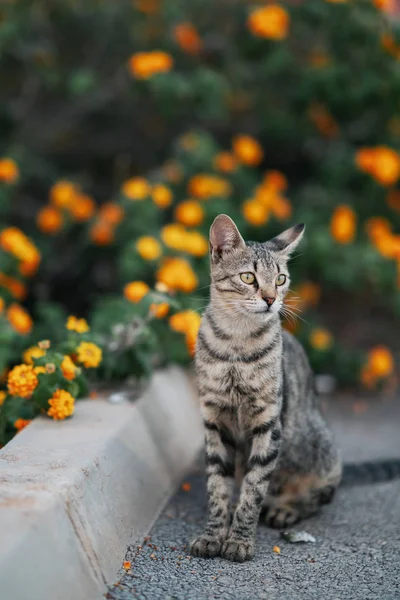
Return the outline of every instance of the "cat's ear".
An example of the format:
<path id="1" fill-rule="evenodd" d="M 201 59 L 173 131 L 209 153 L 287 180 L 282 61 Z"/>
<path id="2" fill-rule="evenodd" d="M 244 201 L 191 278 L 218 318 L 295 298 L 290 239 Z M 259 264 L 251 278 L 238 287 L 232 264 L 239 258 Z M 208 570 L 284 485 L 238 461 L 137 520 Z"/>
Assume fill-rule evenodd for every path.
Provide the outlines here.
<path id="1" fill-rule="evenodd" d="M 225 254 L 241 248 L 245 248 L 245 243 L 234 222 L 228 215 L 220 214 L 215 219 L 210 229 L 210 252 L 213 260 L 217 260 Z"/>
<path id="2" fill-rule="evenodd" d="M 288 257 L 294 250 L 300 242 L 303 236 L 305 229 L 305 224 L 298 224 L 298 225 L 291 227 L 269 241 L 268 240 L 267 245 L 272 251 L 278 252 Z"/>

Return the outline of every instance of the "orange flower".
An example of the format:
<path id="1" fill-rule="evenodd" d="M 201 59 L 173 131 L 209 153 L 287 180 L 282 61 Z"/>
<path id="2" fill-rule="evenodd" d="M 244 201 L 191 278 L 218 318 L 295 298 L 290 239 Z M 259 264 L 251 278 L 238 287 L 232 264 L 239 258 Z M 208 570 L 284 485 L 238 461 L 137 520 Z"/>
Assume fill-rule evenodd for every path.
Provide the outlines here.
<path id="1" fill-rule="evenodd" d="M 141 12 L 145 14 L 154 14 L 159 10 L 160 4 L 160 0 L 135 0 L 135 5 L 137 9 Z"/>
<path id="2" fill-rule="evenodd" d="M 32 421 L 30 420 L 19 418 L 14 423 L 14 427 L 19 431 L 20 431 L 26 427 Z"/>
<path id="3" fill-rule="evenodd" d="M 382 46 L 388 54 L 392 55 L 392 56 L 398 60 L 400 59 L 400 46 L 396 44 L 395 40 L 391 34 L 386 33 L 382 35 L 381 42 Z"/>
<path id="4" fill-rule="evenodd" d="M 123 567 L 125 570 L 129 570 L 131 567 L 131 561 L 124 561 L 123 563 Z"/>
<path id="5" fill-rule="evenodd" d="M 0 285 L 9 290 L 14 297 L 19 300 L 23 300 L 26 295 L 26 289 L 23 283 L 20 281 L 4 274 L 4 273 L 0 272 Z"/>
<path id="6" fill-rule="evenodd" d="M 4 310 L 5 306 L 5 302 L 3 298 L 1 296 L 0 299 L 0 315 Z"/>
<path id="7" fill-rule="evenodd" d="M 40 262 L 40 254 L 37 248 L 27 236 L 19 229 L 15 227 L 10 227 L 1 231 L 0 236 L 0 246 L 6 251 L 12 253 L 15 257 L 21 261 L 20 268 L 21 273 L 27 276 L 33 274 Z"/>
<path id="8" fill-rule="evenodd" d="M 356 231 L 356 215 L 350 206 L 346 205 L 339 205 L 335 210 L 332 217 L 330 227 L 331 235 L 338 243 L 343 244 L 351 243 L 354 239 Z"/>
<path id="9" fill-rule="evenodd" d="M 285 220 L 291 217 L 292 213 L 292 207 L 290 202 L 288 199 L 281 196 L 276 196 L 273 204 L 271 207 L 271 211 L 277 219 L 281 220 Z"/>
<path id="10" fill-rule="evenodd" d="M 67 391 L 58 389 L 54 392 L 53 396 L 49 399 L 48 403 L 50 407 L 47 411 L 47 415 L 51 417 L 55 420 L 63 420 L 70 416 L 74 413 L 74 408 L 75 400 L 73 396 Z"/>
<path id="11" fill-rule="evenodd" d="M 32 366 L 24 365 L 18 365 L 9 372 L 7 382 L 8 392 L 13 396 L 18 396 L 26 399 L 32 395 L 38 384 L 38 378 Z"/>
<path id="12" fill-rule="evenodd" d="M 63 225 L 63 216 L 59 210 L 51 206 L 46 206 L 39 211 L 36 218 L 36 222 L 38 227 L 43 233 L 52 234 L 56 233 L 60 230 Z"/>
<path id="13" fill-rule="evenodd" d="M 319 285 L 315 283 L 311 282 L 305 282 L 305 283 L 296 288 L 295 292 L 300 296 L 301 302 L 304 306 L 311 306 L 316 307 L 320 299 L 321 293 L 321 289 Z"/>
<path id="14" fill-rule="evenodd" d="M 147 79 L 158 73 L 165 73 L 169 71 L 173 68 L 173 60 L 172 56 L 165 52 L 155 50 L 148 52 L 142 52 L 134 54 L 130 59 L 128 64 L 131 74 L 138 79 Z"/>
<path id="15" fill-rule="evenodd" d="M 124 288 L 124 294 L 125 298 L 131 302 L 138 303 L 150 290 L 149 286 L 145 283 L 141 281 L 135 281 L 127 284 Z"/>
<path id="16" fill-rule="evenodd" d="M 273 190 L 279 192 L 286 190 L 288 186 L 287 178 L 279 171 L 275 170 L 270 170 L 266 172 L 264 179 L 264 185 L 268 188 Z"/>
<path id="17" fill-rule="evenodd" d="M 376 382 L 376 379 L 374 374 L 368 364 L 367 364 L 362 367 L 360 375 L 360 379 L 362 383 L 366 388 L 371 389 L 375 386 Z"/>
<path id="18" fill-rule="evenodd" d="M 190 232 L 186 232 L 185 237 L 185 251 L 189 254 L 194 256 L 201 257 L 207 255 L 209 248 L 208 240 L 198 231 L 192 231 Z"/>
<path id="19" fill-rule="evenodd" d="M 177 221 L 189 227 L 193 227 L 201 225 L 204 219 L 204 209 L 198 201 L 194 200 L 186 200 L 178 205 L 175 210 L 175 217 Z"/>
<path id="20" fill-rule="evenodd" d="M 394 189 L 389 191 L 386 197 L 386 201 L 389 207 L 398 212 L 400 212 L 400 189 Z"/>
<path id="21" fill-rule="evenodd" d="M 168 313 L 170 309 L 170 307 L 168 303 L 164 302 L 159 304 L 153 303 L 150 306 L 150 307 L 149 311 L 151 315 L 158 319 L 161 319 L 165 317 Z"/>
<path id="22" fill-rule="evenodd" d="M 268 222 L 269 213 L 268 208 L 263 205 L 259 200 L 255 198 L 247 199 L 242 206 L 242 213 L 244 217 L 247 222 L 254 226 L 259 226 L 264 225 Z"/>
<path id="23" fill-rule="evenodd" d="M 373 0 L 375 7 L 379 10 L 386 12 L 392 12 L 394 7 L 395 7 L 395 3 L 394 0 Z"/>
<path id="24" fill-rule="evenodd" d="M 279 546 L 274 546 L 273 548 L 273 552 L 279 554 L 281 553 L 281 550 Z"/>
<path id="25" fill-rule="evenodd" d="M 64 377 L 69 380 L 74 380 L 77 374 L 78 370 L 78 369 L 74 363 L 68 355 L 64 355 L 64 358 L 61 364 L 61 369 Z"/>
<path id="26" fill-rule="evenodd" d="M 183 492 L 190 492 L 191 490 L 191 484 L 188 482 L 184 482 L 181 487 Z"/>
<path id="27" fill-rule="evenodd" d="M 124 211 L 122 207 L 117 204 L 112 202 L 109 202 L 102 205 L 99 210 L 99 218 L 104 221 L 110 225 L 117 225 L 121 222 L 124 217 Z"/>
<path id="28" fill-rule="evenodd" d="M 136 177 L 128 180 L 123 184 L 122 188 L 122 192 L 125 196 L 131 200 L 143 200 L 149 196 L 151 192 L 151 187 L 145 178 L 140 177 Z"/>
<path id="29" fill-rule="evenodd" d="M 17 165 L 14 160 L 7 158 L 2 158 L 0 161 L 0 181 L 8 184 L 15 183 L 19 176 L 19 169 Z"/>
<path id="30" fill-rule="evenodd" d="M 179 258 L 165 258 L 163 261 L 161 266 L 156 275 L 157 281 L 166 285 L 168 289 L 180 291 L 188 293 L 193 291 L 198 285 L 198 281 L 196 276 L 189 263 L 185 259 Z"/>
<path id="31" fill-rule="evenodd" d="M 149 261 L 158 259 L 162 253 L 162 249 L 160 244 L 154 237 L 148 236 L 143 236 L 137 240 L 136 244 L 136 248 L 140 256 L 145 260 L 149 260 Z"/>
<path id="32" fill-rule="evenodd" d="M 314 330 L 313 330 L 310 336 L 309 341 L 313 348 L 322 351 L 329 349 L 332 345 L 333 341 L 332 334 L 326 329 L 319 328 Z"/>
<path id="33" fill-rule="evenodd" d="M 170 317 L 169 322 L 171 329 L 177 332 L 185 334 L 186 342 L 189 352 L 192 356 L 194 354 L 197 337 L 200 326 L 201 318 L 199 314 L 194 311 L 186 310 L 187 311 L 180 312 Z"/>
<path id="34" fill-rule="evenodd" d="M 18 305 L 17 303 L 13 303 L 8 307 L 7 312 L 7 317 L 13 329 L 22 335 L 25 335 L 31 332 L 33 325 L 32 319 L 22 306 Z"/>
<path id="35" fill-rule="evenodd" d="M 202 43 L 199 35 L 195 27 L 190 23 L 183 23 L 176 26 L 174 30 L 174 36 L 180 48 L 189 54 L 195 55 L 199 53 L 202 47 Z"/>
<path id="36" fill-rule="evenodd" d="M 382 378 L 386 377 L 392 373 L 394 369 L 394 362 L 393 357 L 390 351 L 387 347 L 381 345 L 375 347 L 371 349 L 368 355 L 368 365 L 370 369 L 374 376 L 378 378 Z"/>
<path id="37" fill-rule="evenodd" d="M 151 193 L 153 202 L 161 208 L 166 208 L 170 206 L 173 200 L 173 196 L 171 190 L 167 187 L 160 184 L 156 184 L 153 188 Z"/>
<path id="38" fill-rule="evenodd" d="M 267 6 L 258 8 L 251 12 L 247 22 L 249 30 L 256 36 L 276 40 L 281 40 L 287 37 L 290 21 L 289 15 L 285 9 L 278 4 L 271 4 Z"/>
<path id="39" fill-rule="evenodd" d="M 235 156 L 237 157 L 239 161 L 248 166 L 256 166 L 260 164 L 264 155 L 262 148 L 259 142 L 250 136 L 246 135 L 238 135 L 234 137 L 232 144 Z"/>
<path id="40" fill-rule="evenodd" d="M 360 170 L 369 173 L 379 184 L 386 186 L 395 185 L 400 176 L 400 155 L 394 150 L 386 146 L 379 146 L 374 148 L 363 148 L 356 153 L 355 161 Z"/>
<path id="41" fill-rule="evenodd" d="M 3 405 L 5 400 L 7 396 L 7 392 L 0 390 L 0 408 Z"/>
<path id="42" fill-rule="evenodd" d="M 61 180 L 54 184 L 50 191 L 50 200 L 53 205 L 61 209 L 70 207 L 79 191 L 78 187 L 73 183 L 65 180 Z"/>
<path id="43" fill-rule="evenodd" d="M 112 243 L 114 239 L 114 231 L 112 226 L 107 222 L 102 221 L 98 221 L 91 227 L 89 232 L 90 238 L 96 245 L 100 246 L 104 246 L 108 245 Z"/>
<path id="44" fill-rule="evenodd" d="M 391 225 L 389 221 L 385 218 L 381 217 L 372 217 L 366 222 L 365 227 L 368 234 L 371 240 L 375 243 L 379 238 L 392 235 Z"/>
<path id="45" fill-rule="evenodd" d="M 333 138 L 338 136 L 339 132 L 339 128 L 336 122 L 326 107 L 318 103 L 314 103 L 309 107 L 308 115 L 310 119 L 319 132 L 327 137 Z"/>
<path id="46" fill-rule="evenodd" d="M 230 195 L 232 189 L 230 183 L 224 179 L 218 176 L 203 174 L 198 174 L 191 178 L 188 184 L 188 189 L 189 195 L 205 200 L 214 197 L 222 197 Z"/>
<path id="47" fill-rule="evenodd" d="M 79 222 L 84 222 L 92 218 L 95 213 L 96 206 L 93 198 L 85 194 L 78 194 L 75 198 L 73 203 L 69 207 L 72 216 Z"/>
<path id="48" fill-rule="evenodd" d="M 231 173 L 237 169 L 237 161 L 235 157 L 232 153 L 228 152 L 219 152 L 215 157 L 213 163 L 215 169 L 224 173 Z"/>

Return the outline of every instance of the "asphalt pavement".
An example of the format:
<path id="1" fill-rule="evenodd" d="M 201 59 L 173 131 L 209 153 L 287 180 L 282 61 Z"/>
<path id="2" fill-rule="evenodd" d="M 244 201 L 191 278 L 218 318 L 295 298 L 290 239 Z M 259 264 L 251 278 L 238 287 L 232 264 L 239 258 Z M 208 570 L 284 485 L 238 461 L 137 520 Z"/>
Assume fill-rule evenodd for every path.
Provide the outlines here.
<path id="1" fill-rule="evenodd" d="M 275 600 L 309 599 L 338 600 L 348 599 L 363 600 L 389 600 L 400 599 L 400 479 L 385 483 L 341 488 L 332 504 L 324 508 L 320 514 L 292 528 L 299 531 L 306 531 L 316 537 L 316 543 L 291 544 L 281 538 L 279 532 L 259 525 L 256 555 L 252 561 L 243 564 L 233 563 L 219 558 L 210 560 L 194 558 L 189 555 L 188 548 L 191 539 L 201 531 L 206 512 L 205 481 L 201 461 L 192 470 L 155 524 L 148 538 L 128 548 L 125 560 L 129 563 L 119 572 L 119 579 L 109 590 L 105 597 L 115 600 L 154 600 L 158 599 L 181 600 Z M 356 399 L 349 397 L 329 402 L 327 415 L 333 426 L 345 461 L 357 462 L 364 460 L 400 457 L 400 400 Z"/>

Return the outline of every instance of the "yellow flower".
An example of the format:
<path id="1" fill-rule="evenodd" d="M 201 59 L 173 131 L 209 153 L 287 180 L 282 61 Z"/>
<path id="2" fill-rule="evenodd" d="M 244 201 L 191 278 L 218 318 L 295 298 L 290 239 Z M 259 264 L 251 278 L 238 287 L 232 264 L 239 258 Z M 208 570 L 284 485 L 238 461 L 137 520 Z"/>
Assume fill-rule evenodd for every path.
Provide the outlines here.
<path id="1" fill-rule="evenodd" d="M 74 219 L 79 222 L 83 222 L 87 221 L 93 217 L 96 209 L 96 205 L 92 197 L 88 195 L 79 193 L 75 197 L 73 203 L 69 206 L 69 210 Z"/>
<path id="2" fill-rule="evenodd" d="M 215 157 L 213 163 L 215 169 L 224 173 L 231 173 L 237 169 L 237 162 L 236 158 L 232 153 L 228 152 L 219 152 Z"/>
<path id="3" fill-rule="evenodd" d="M 141 301 L 142 299 L 150 290 L 149 286 L 145 283 L 141 281 L 135 281 L 127 284 L 124 288 L 124 294 L 125 298 L 131 302 L 137 303 Z"/>
<path id="4" fill-rule="evenodd" d="M 78 319 L 74 316 L 69 316 L 66 324 L 66 328 L 71 331 L 74 331 L 81 334 L 84 333 L 88 332 L 90 329 L 88 324 L 86 320 L 82 318 Z"/>
<path id="5" fill-rule="evenodd" d="M 313 330 L 311 334 L 309 339 L 312 346 L 316 349 L 322 351 L 329 349 L 332 346 L 333 340 L 332 334 L 325 329 L 319 328 L 314 330 Z"/>
<path id="6" fill-rule="evenodd" d="M 98 346 L 93 343 L 89 342 L 81 342 L 77 349 L 77 353 L 78 361 L 82 363 L 86 368 L 94 368 L 98 367 L 102 360 L 102 350 Z"/>
<path id="7" fill-rule="evenodd" d="M 19 396 L 24 398 L 28 398 L 32 395 L 38 384 L 38 378 L 32 366 L 24 365 L 18 365 L 11 370 L 8 375 L 7 384 L 9 393 L 13 396 Z"/>
<path id="8" fill-rule="evenodd" d="M 199 35 L 195 27 L 190 23 L 181 23 L 175 27 L 174 32 L 174 36 L 180 48 L 189 54 L 195 55 L 199 53 L 202 47 L 202 43 Z"/>
<path id="9" fill-rule="evenodd" d="M 189 263 L 185 259 L 179 258 L 165 258 L 163 261 L 161 266 L 156 275 L 157 281 L 166 285 L 168 289 L 180 291 L 188 293 L 194 290 L 198 285 L 198 281 L 196 276 Z"/>
<path id="10" fill-rule="evenodd" d="M 132 55 L 129 61 L 129 69 L 132 75 L 139 79 L 147 79 L 158 73 L 165 73 L 169 71 L 173 68 L 173 59 L 171 55 L 165 52 L 154 50 L 149 52 L 140 52 Z"/>
<path id="11" fill-rule="evenodd" d="M 0 391 L 0 406 L 2 406 L 7 396 L 7 393 L 5 391 L 1 390 Z"/>
<path id="12" fill-rule="evenodd" d="M 242 208 L 242 212 L 244 217 L 246 221 L 252 225 L 256 226 L 260 226 L 266 224 L 268 220 L 269 212 L 267 207 L 261 202 L 255 198 L 250 198 L 244 202 Z"/>
<path id="13" fill-rule="evenodd" d="M 75 379 L 78 370 L 76 366 L 68 355 L 64 355 L 64 358 L 61 364 L 61 368 L 63 375 L 66 379 L 71 380 Z"/>
<path id="14" fill-rule="evenodd" d="M 148 236 L 143 236 L 137 240 L 136 244 L 136 248 L 141 257 L 145 260 L 149 260 L 149 261 L 158 259 L 162 253 L 162 249 L 160 244 L 154 237 Z"/>
<path id="15" fill-rule="evenodd" d="M 20 431 L 26 427 L 31 421 L 31 420 L 19 418 L 14 423 L 14 427 L 19 431 Z"/>
<path id="16" fill-rule="evenodd" d="M 340 205 L 336 207 L 331 220 L 330 229 L 332 237 L 340 244 L 346 244 L 351 243 L 354 239 L 356 231 L 356 215 L 350 206 L 346 205 Z"/>
<path id="17" fill-rule="evenodd" d="M 182 251 L 184 251 L 186 246 L 186 231 L 182 225 L 178 223 L 171 223 L 164 226 L 161 231 L 161 238 L 165 245 L 166 245 L 170 248 Z"/>
<path id="18" fill-rule="evenodd" d="M 152 303 L 149 310 L 151 315 L 155 317 L 156 318 L 161 319 L 165 317 L 168 314 L 170 307 L 168 303 L 159 303 L 161 304 Z"/>
<path id="19" fill-rule="evenodd" d="M 10 183 L 14 183 L 19 177 L 19 170 L 17 165 L 14 160 L 7 158 L 2 158 L 0 161 L 0 182 Z"/>
<path id="20" fill-rule="evenodd" d="M 200 226 L 204 219 L 204 210 L 202 206 L 198 201 L 194 200 L 187 200 L 178 204 L 175 210 L 175 217 L 178 222 L 186 226 L 191 227 Z"/>
<path id="21" fill-rule="evenodd" d="M 171 205 L 173 197 L 171 190 L 164 185 L 158 184 L 153 187 L 151 194 L 153 202 L 161 208 L 167 208 Z"/>
<path id="22" fill-rule="evenodd" d="M 41 375 L 39 374 L 47 373 L 49 372 L 46 367 L 42 366 L 36 366 L 38 367 L 34 367 L 34 371 L 36 375 Z"/>
<path id="23" fill-rule="evenodd" d="M 102 205 L 99 211 L 99 218 L 110 225 L 117 225 L 121 222 L 124 217 L 124 211 L 122 207 L 115 203 L 109 202 Z"/>
<path id="24" fill-rule="evenodd" d="M 122 193 L 128 198 L 132 200 L 143 200 L 149 196 L 151 192 L 151 186 L 145 178 L 139 177 L 135 177 L 128 180 L 123 184 L 122 189 Z"/>
<path id="25" fill-rule="evenodd" d="M 33 324 L 32 319 L 22 306 L 18 305 L 17 303 L 13 303 L 8 307 L 7 312 L 7 317 L 13 329 L 22 335 L 26 335 L 32 330 Z"/>
<path id="26" fill-rule="evenodd" d="M 50 202 L 59 209 L 70 208 L 75 199 L 76 195 L 79 193 L 79 189 L 77 185 L 71 182 L 65 180 L 61 180 L 54 184 L 50 191 Z"/>
<path id="27" fill-rule="evenodd" d="M 50 407 L 47 411 L 47 415 L 51 417 L 55 420 L 63 420 L 68 417 L 71 416 L 74 412 L 75 399 L 70 393 L 64 390 L 59 389 L 54 392 L 52 397 L 48 401 Z"/>
<path id="28" fill-rule="evenodd" d="M 36 222 L 39 229 L 44 233 L 49 234 L 53 234 L 58 232 L 62 228 L 64 220 L 62 214 L 58 209 L 51 206 L 46 206 L 39 211 L 36 218 Z"/>
<path id="29" fill-rule="evenodd" d="M 286 10 L 278 4 L 271 4 L 267 6 L 258 8 L 252 11 L 248 19 L 247 24 L 250 31 L 256 36 L 276 40 L 282 40 L 287 36 L 290 22 L 290 17 Z"/>
<path id="30" fill-rule="evenodd" d="M 29 348 L 23 353 L 23 359 L 24 363 L 28 365 L 32 365 L 34 364 L 34 360 L 32 359 L 39 358 L 45 355 L 45 351 L 38 346 L 33 346 Z"/>
<path id="31" fill-rule="evenodd" d="M 390 351 L 387 347 L 381 345 L 373 348 L 369 351 L 368 356 L 368 366 L 372 374 L 377 378 L 381 378 L 386 377 L 392 373 L 394 369 L 394 362 L 393 357 Z"/>
<path id="32" fill-rule="evenodd" d="M 214 197 L 222 197 L 230 195 L 232 188 L 230 183 L 221 177 L 213 175 L 199 174 L 191 178 L 188 184 L 188 189 L 189 195 L 205 200 Z"/>
<path id="33" fill-rule="evenodd" d="M 187 232 L 185 238 L 185 250 L 187 253 L 197 257 L 201 257 L 207 255 L 209 248 L 208 240 L 199 232 L 195 231 Z"/>
<path id="34" fill-rule="evenodd" d="M 240 162 L 248 166 L 256 166 L 260 164 L 264 155 L 262 147 L 258 141 L 250 136 L 246 135 L 238 135 L 234 137 L 232 144 L 234 153 Z"/>

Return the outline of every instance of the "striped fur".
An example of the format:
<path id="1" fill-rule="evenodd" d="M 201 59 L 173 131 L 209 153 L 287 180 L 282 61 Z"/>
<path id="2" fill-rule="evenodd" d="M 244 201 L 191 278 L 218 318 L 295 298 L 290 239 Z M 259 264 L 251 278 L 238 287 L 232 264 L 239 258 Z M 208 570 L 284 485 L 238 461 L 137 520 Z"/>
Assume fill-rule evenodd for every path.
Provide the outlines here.
<path id="1" fill-rule="evenodd" d="M 256 529 L 261 512 L 271 526 L 283 527 L 316 512 L 319 506 L 330 499 L 340 480 L 341 470 L 340 461 L 330 433 L 321 416 L 313 392 L 313 379 L 306 355 L 298 342 L 282 329 L 279 315 L 290 281 L 287 264 L 290 253 L 300 240 L 304 226 L 294 227 L 266 244 L 245 243 L 233 222 L 226 215 L 219 215 L 210 230 L 211 267 L 211 299 L 202 319 L 197 345 L 195 362 L 198 388 L 205 428 L 206 467 L 208 496 L 208 518 L 204 533 L 191 542 L 191 551 L 195 556 L 210 557 L 220 555 L 235 562 L 253 558 Z M 231 499 L 235 476 L 241 484 L 239 502 L 232 516 Z M 253 273 L 256 283 L 249 285 L 241 280 L 240 273 Z M 275 285 L 278 273 L 287 276 L 284 285 Z"/>

